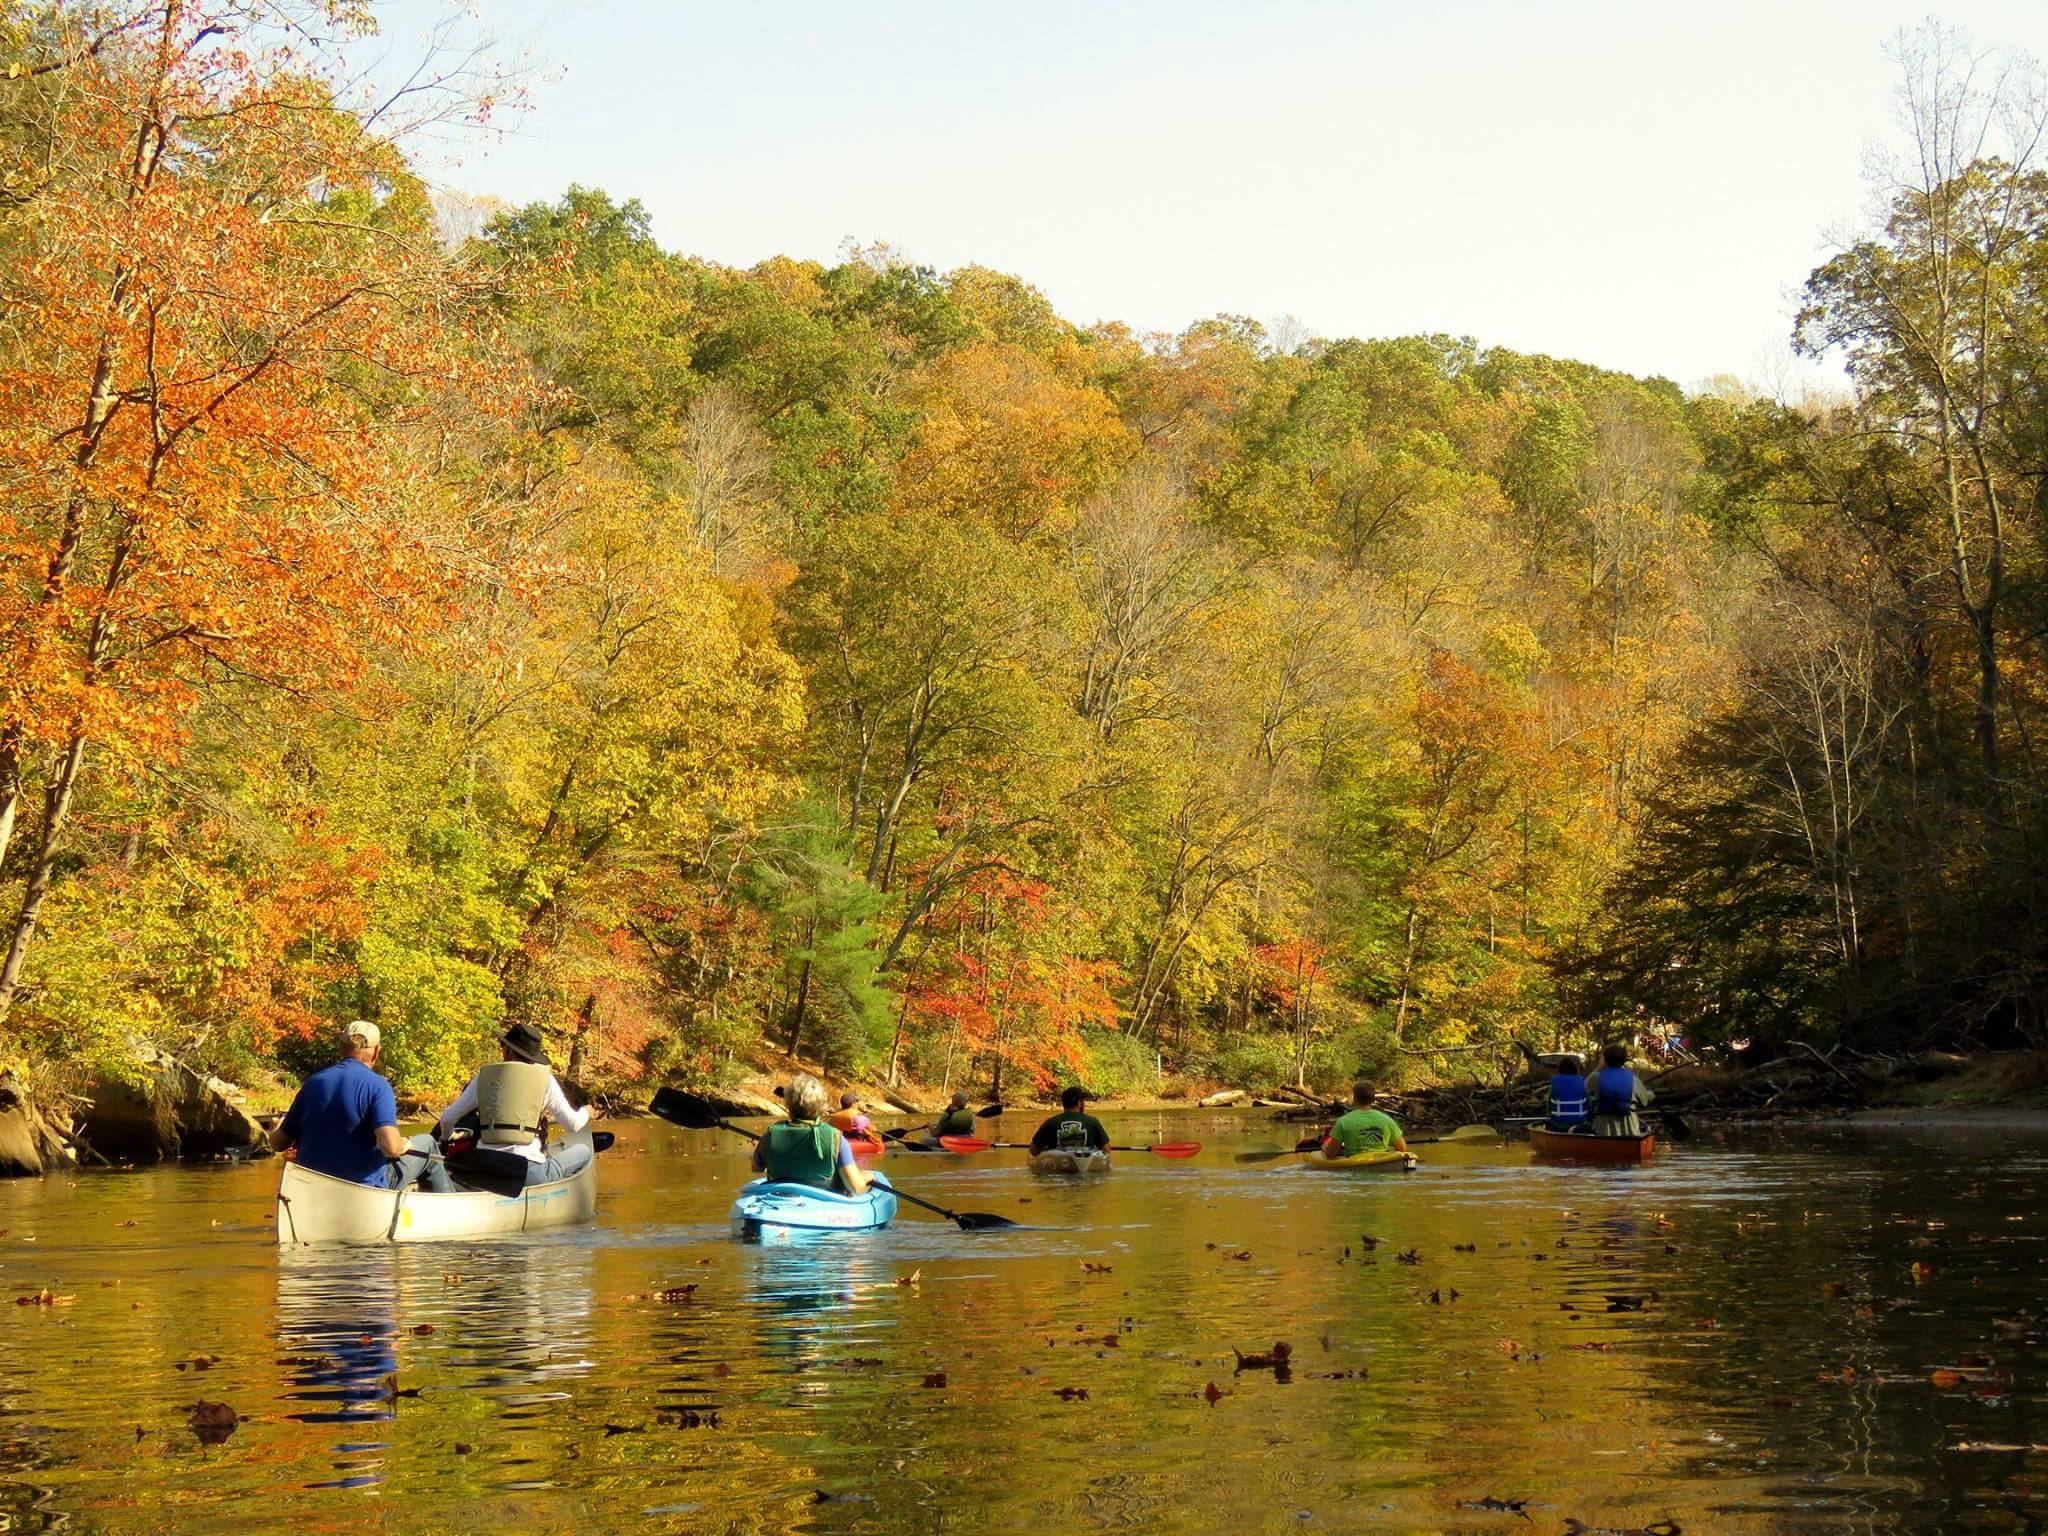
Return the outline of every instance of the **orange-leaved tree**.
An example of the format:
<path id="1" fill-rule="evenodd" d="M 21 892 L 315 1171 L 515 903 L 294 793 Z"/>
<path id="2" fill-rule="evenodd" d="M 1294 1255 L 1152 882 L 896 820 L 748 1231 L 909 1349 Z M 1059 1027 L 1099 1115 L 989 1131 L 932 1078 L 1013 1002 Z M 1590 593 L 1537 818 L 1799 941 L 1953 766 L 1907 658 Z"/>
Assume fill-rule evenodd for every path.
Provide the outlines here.
<path id="1" fill-rule="evenodd" d="M 41 787 L 13 868 L 24 881 L 0 965 L 0 1022 L 10 1011 L 88 757 L 142 764 L 176 752 L 186 719 L 211 686 L 254 682 L 312 694 L 353 683 L 378 647 L 406 645 L 437 612 L 458 574 L 457 504 L 434 452 L 421 450 L 420 417 L 485 374 L 464 331 L 461 272 L 434 237 L 429 201 L 376 111 L 346 110 L 328 84 L 330 38 L 368 30 L 361 6 L 280 0 L 119 0 L 50 8 L 11 36 L 26 53 L 8 70 L 0 171 L 0 711 L 0 860 L 5 860 L 24 798 Z"/>

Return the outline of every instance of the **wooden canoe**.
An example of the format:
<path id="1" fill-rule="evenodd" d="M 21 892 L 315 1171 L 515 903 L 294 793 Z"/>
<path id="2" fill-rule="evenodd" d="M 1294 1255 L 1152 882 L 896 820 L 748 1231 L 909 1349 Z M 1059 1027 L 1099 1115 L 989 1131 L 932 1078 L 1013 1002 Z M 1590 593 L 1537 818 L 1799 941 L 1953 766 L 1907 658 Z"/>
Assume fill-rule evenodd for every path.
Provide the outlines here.
<path id="1" fill-rule="evenodd" d="M 1616 1164 L 1632 1164 L 1649 1160 L 1655 1152 L 1655 1135 L 1650 1133 L 1637 1138 L 1554 1132 L 1542 1126 L 1532 1126 L 1529 1133 L 1532 1149 L 1538 1157 L 1585 1162 Z"/>
<path id="2" fill-rule="evenodd" d="M 277 1241 L 282 1246 L 328 1243 L 398 1243 L 491 1238 L 587 1222 L 595 1216 L 597 1157 L 569 1179 L 531 1186 L 510 1198 L 487 1192 L 430 1193 L 413 1186 L 401 1194 L 307 1170 L 295 1162 L 285 1164 L 276 1205 Z M 591 1145 L 589 1129 L 566 1136 L 566 1143 Z"/>

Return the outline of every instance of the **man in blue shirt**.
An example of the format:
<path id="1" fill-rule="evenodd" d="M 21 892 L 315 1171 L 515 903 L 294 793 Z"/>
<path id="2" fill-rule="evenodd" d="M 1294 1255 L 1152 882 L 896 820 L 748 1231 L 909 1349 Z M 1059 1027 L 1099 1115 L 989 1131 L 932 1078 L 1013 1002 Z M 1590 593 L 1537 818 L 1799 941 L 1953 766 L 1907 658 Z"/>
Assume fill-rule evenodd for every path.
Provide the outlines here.
<path id="1" fill-rule="evenodd" d="M 334 1065 L 317 1071 L 306 1080 L 271 1138 L 276 1150 L 297 1147 L 297 1159 L 304 1168 L 353 1182 L 390 1188 L 416 1180 L 429 1159 L 416 1143 L 432 1141 L 426 1136 L 409 1143 L 398 1131 L 395 1096 L 388 1080 L 373 1070 L 381 1052 L 378 1026 L 358 1019 L 344 1028 L 342 1058 Z"/>

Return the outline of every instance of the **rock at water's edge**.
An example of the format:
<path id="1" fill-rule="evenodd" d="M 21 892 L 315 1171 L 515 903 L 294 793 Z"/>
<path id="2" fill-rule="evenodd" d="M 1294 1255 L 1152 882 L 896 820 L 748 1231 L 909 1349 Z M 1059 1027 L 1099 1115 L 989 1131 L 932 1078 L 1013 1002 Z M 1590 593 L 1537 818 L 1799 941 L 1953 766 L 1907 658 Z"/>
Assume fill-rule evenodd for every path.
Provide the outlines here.
<path id="1" fill-rule="evenodd" d="M 81 1115 L 80 1132 L 94 1151 L 113 1161 L 140 1162 L 221 1156 L 233 1147 L 265 1144 L 265 1131 L 239 1102 L 239 1090 L 219 1079 L 199 1073 L 168 1054 L 149 1047 L 138 1047 L 135 1056 L 135 1081 L 107 1077 L 89 1089 L 91 1104 Z"/>
<path id="2" fill-rule="evenodd" d="M 51 1167 L 68 1165 L 72 1159 L 65 1139 L 68 1126 L 61 1115 L 46 1114 L 28 1096 L 25 1089 L 12 1076 L 0 1074 L 0 1177 L 38 1176 Z"/>

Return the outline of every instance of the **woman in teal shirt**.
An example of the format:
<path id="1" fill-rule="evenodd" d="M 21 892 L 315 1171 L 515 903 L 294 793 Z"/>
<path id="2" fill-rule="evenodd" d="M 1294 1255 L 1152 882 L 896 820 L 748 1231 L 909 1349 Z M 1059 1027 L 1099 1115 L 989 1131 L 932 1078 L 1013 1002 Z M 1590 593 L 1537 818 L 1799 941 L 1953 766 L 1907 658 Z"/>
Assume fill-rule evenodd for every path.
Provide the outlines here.
<path id="1" fill-rule="evenodd" d="M 847 1139 L 826 1121 L 830 1106 L 824 1085 L 810 1074 L 800 1074 L 791 1081 L 783 1095 L 789 1119 L 770 1126 L 755 1148 L 753 1166 L 771 1180 L 828 1189 L 836 1186 L 848 1195 L 860 1195 L 868 1188 L 869 1177 L 857 1164 Z"/>

